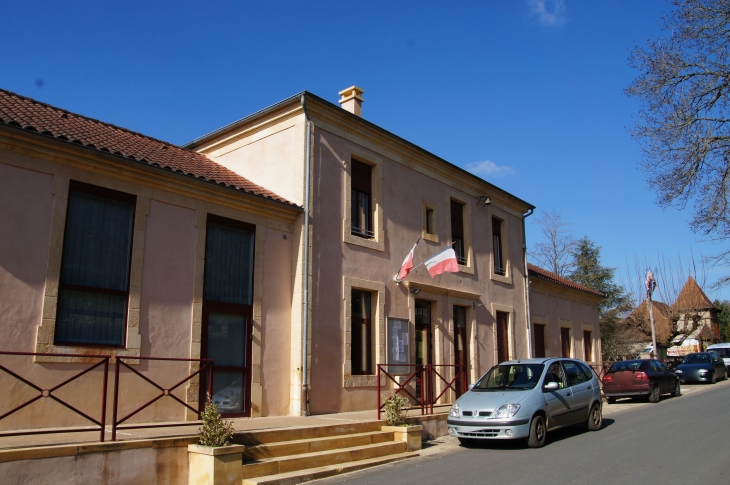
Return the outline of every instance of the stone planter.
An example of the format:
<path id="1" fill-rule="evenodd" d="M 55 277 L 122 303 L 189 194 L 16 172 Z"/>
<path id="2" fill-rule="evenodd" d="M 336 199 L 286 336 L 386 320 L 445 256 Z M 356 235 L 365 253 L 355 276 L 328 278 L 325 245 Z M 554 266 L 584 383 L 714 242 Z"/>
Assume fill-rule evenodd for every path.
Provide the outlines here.
<path id="1" fill-rule="evenodd" d="M 396 426 L 382 426 L 381 431 L 393 432 L 394 434 L 395 441 L 401 441 L 406 442 L 408 452 L 421 450 L 421 435 L 423 428 L 421 425 L 411 425 L 406 427 Z"/>
<path id="2" fill-rule="evenodd" d="M 245 445 L 233 445 L 221 447 L 214 447 L 198 445 L 188 445 L 189 465 L 189 485 L 240 485 L 242 481 L 242 454 L 245 449 Z"/>

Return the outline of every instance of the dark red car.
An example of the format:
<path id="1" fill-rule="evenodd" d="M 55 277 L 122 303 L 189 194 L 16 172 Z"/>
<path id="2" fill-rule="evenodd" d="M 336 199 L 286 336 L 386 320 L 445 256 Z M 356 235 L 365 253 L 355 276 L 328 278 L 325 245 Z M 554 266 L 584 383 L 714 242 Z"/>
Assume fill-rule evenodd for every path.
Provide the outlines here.
<path id="1" fill-rule="evenodd" d="M 620 361 L 613 364 L 603 378 L 603 391 L 609 404 L 615 403 L 617 398 L 626 397 L 647 397 L 650 402 L 658 402 L 662 394 L 670 393 L 673 397 L 681 394 L 679 377 L 667 369 L 663 363 L 657 360 L 649 359 L 638 359 L 636 360 Z"/>

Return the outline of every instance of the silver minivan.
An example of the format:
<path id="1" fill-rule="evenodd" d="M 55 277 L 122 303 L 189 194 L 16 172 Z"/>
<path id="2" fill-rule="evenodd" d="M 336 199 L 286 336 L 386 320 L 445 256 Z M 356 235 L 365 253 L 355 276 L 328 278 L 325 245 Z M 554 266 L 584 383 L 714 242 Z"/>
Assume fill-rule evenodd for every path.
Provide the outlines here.
<path id="1" fill-rule="evenodd" d="M 447 419 L 448 433 L 464 444 L 469 444 L 482 439 L 526 439 L 529 447 L 540 447 L 545 444 L 547 432 L 562 427 L 582 423 L 590 430 L 600 430 L 602 423 L 602 405 L 600 384 L 594 372 L 581 360 L 563 358 L 538 358 L 505 362 L 493 367 L 473 386 L 454 403 Z"/>

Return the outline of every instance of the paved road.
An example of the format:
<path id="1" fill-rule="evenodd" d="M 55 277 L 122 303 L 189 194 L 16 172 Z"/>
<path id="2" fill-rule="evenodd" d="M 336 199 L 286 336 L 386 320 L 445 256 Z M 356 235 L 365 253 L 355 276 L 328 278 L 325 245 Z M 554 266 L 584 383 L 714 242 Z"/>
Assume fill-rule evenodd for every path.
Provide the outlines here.
<path id="1" fill-rule="evenodd" d="M 317 485 L 353 481 L 359 484 L 381 485 L 386 484 L 451 485 L 465 483 L 523 484 L 528 483 L 553 484 L 632 484 L 636 483 L 669 484 L 730 484 L 730 380 L 713 385 L 683 386 L 683 396 L 676 398 L 665 397 L 657 404 L 618 401 L 615 405 L 604 405 L 604 426 L 599 432 L 589 432 L 574 428 L 555 431 L 548 435 L 548 443 L 541 449 L 529 449 L 518 443 L 502 441 L 470 449 L 462 447 L 451 437 L 440 438 L 423 450 L 421 457 L 354 473 L 317 481 Z"/>

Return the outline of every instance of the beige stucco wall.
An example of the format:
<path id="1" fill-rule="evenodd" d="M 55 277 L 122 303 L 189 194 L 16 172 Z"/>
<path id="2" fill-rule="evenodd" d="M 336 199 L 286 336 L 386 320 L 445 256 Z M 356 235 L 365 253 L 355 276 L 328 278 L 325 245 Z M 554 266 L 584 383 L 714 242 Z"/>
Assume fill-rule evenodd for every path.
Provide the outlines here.
<path id="1" fill-rule="evenodd" d="M 205 242 L 205 214 L 216 214 L 256 225 L 257 241 L 254 289 L 254 377 L 258 391 L 251 395 L 257 414 L 266 409 L 269 414 L 287 414 L 288 408 L 290 346 L 289 321 L 292 310 L 293 231 L 299 212 L 207 184 L 111 157 L 35 135 L 10 131 L 0 133 L 0 277 L 0 351 L 37 352 L 41 322 L 55 319 L 55 301 L 44 298 L 50 286 L 57 286 L 57 279 L 50 279 L 52 265 L 60 265 L 60 251 L 50 246 L 53 239 L 62 240 L 68 184 L 72 179 L 137 195 L 138 204 L 132 270 L 140 275 L 138 296 L 130 296 L 130 308 L 137 308 L 138 321 L 129 320 L 128 328 L 138 336 L 140 356 L 195 358 L 200 354 L 199 302 L 202 297 L 202 267 L 198 257 Z M 51 399 L 41 399 L 0 422 L 0 429 L 34 428 L 90 424 Z M 89 366 L 83 363 L 33 362 L 32 357 L 0 356 L 0 363 L 43 388 L 50 388 Z M 102 372 L 98 369 L 53 393 L 96 419 L 100 416 Z M 160 391 L 123 369 L 120 390 L 120 417 L 155 396 Z M 141 361 L 133 367 L 166 388 L 188 376 L 189 364 L 183 363 Z M 36 391 L 3 372 L 0 376 L 0 408 L 6 411 L 37 395 Z M 165 397 L 128 422 L 186 419 L 184 407 Z M 64 346 L 60 351 L 115 355 L 117 349 Z M 173 394 L 197 407 L 197 393 L 183 385 Z M 112 387 L 114 367 L 110 365 L 107 421 L 111 418 Z M 271 372 L 259 372 L 264 361 Z M 267 391 L 261 393 L 261 380 L 266 381 Z"/>
<path id="2" fill-rule="evenodd" d="M 546 325 L 545 334 L 545 357 L 560 357 L 562 348 L 560 328 L 571 328 L 571 357 L 583 360 L 591 365 L 602 366 L 602 359 L 598 307 L 599 297 L 531 277 L 530 284 L 530 308 L 532 325 L 539 324 Z M 584 331 L 591 331 L 592 349 L 593 354 L 591 360 L 586 360 L 584 349 Z M 535 344 L 533 335 L 533 347 Z"/>

